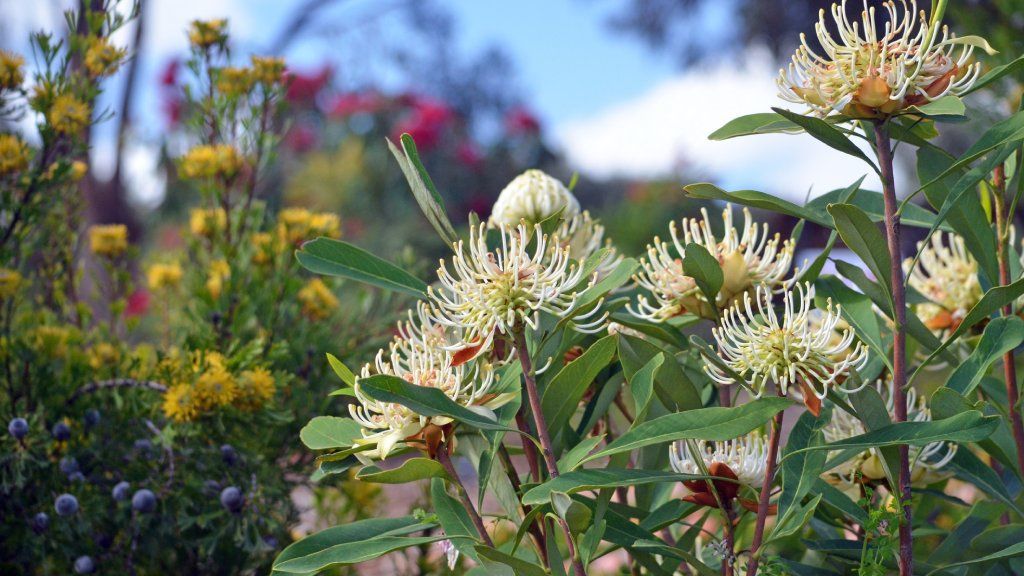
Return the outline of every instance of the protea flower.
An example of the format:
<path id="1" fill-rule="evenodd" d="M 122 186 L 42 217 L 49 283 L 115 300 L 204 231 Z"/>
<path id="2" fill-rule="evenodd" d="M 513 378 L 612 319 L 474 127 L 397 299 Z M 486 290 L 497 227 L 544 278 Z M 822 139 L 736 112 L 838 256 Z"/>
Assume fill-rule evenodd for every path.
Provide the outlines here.
<path id="1" fill-rule="evenodd" d="M 887 14 L 883 30 L 876 24 L 875 9 L 864 0 L 860 19 L 852 21 L 847 17 L 846 0 L 839 4 L 832 4 L 831 13 L 838 33 L 835 37 L 827 29 L 825 11 L 821 9 L 815 31 L 824 54 L 820 55 L 808 46 L 806 36 L 801 33 L 801 45 L 793 56 L 789 68 L 781 70 L 777 83 L 782 98 L 791 102 L 808 104 L 819 117 L 835 113 L 855 118 L 880 118 L 900 113 L 912 106 L 920 105 L 948 94 L 962 94 L 973 84 L 980 72 L 980 64 L 970 62 L 975 42 L 989 47 L 977 38 L 958 38 L 938 22 L 930 23 L 923 10 L 918 12 L 916 0 L 890 0 L 881 4 Z"/>
<path id="2" fill-rule="evenodd" d="M 909 446 L 909 455 L 911 470 L 911 481 L 916 486 L 922 486 L 936 482 L 944 477 L 940 470 L 952 460 L 957 448 L 956 444 L 939 441 L 923 446 Z M 863 481 L 875 481 L 886 478 L 879 452 L 874 447 L 840 464 L 828 472 L 828 479 L 850 486 Z M 825 440 L 830 443 L 866 433 L 864 426 L 857 418 L 838 408 L 833 410 L 831 421 L 822 430 Z M 924 397 L 918 397 L 913 387 L 905 390 L 908 410 L 907 421 L 931 421 L 931 415 Z M 895 404 L 892 379 L 886 379 L 877 381 L 876 386 L 885 401 L 891 418 L 895 419 Z"/>
<path id="3" fill-rule="evenodd" d="M 768 447 L 766 439 L 760 431 L 754 431 L 744 436 L 724 442 L 697 441 L 696 445 L 699 451 L 699 456 L 711 476 L 730 479 L 711 481 L 718 496 L 717 501 L 706 480 L 695 480 L 683 482 L 685 486 L 691 493 L 683 497 L 684 500 L 709 507 L 718 507 L 718 499 L 725 503 L 737 497 L 742 486 L 760 488 L 763 483 L 768 457 Z M 701 474 L 701 467 L 686 441 L 677 441 L 670 448 L 670 464 L 675 471 L 681 474 Z M 756 510 L 756 502 L 740 499 L 740 505 Z"/>
<path id="4" fill-rule="evenodd" d="M 561 211 L 561 217 L 569 221 L 580 213 L 579 201 L 560 181 L 537 169 L 532 169 L 526 171 L 511 181 L 501 192 L 493 207 L 489 222 L 494 227 L 506 226 L 515 227 L 524 221 L 528 225 L 536 224 Z"/>
<path id="5" fill-rule="evenodd" d="M 642 271 L 635 276 L 636 284 L 652 293 L 653 302 L 640 295 L 634 314 L 652 321 L 660 322 L 681 314 L 688 313 L 711 319 L 716 318 L 718 309 L 727 308 L 755 286 L 764 286 L 774 291 L 782 289 L 787 284 L 784 280 L 791 266 L 795 245 L 792 239 L 782 241 L 779 234 L 769 236 L 767 224 L 756 225 L 748 209 L 743 208 L 744 224 L 740 231 L 733 225 L 732 206 L 728 204 L 723 212 L 724 233 L 720 238 L 714 234 L 707 210 L 701 209 L 702 218 L 688 218 L 681 221 L 682 236 L 674 221 L 670 225 L 671 244 L 655 237 L 653 245 L 647 246 L 647 257 L 641 260 Z M 723 273 L 723 283 L 713 305 L 708 302 L 693 278 L 687 275 L 683 262 L 687 243 L 695 243 L 705 248 L 718 261 Z"/>
<path id="6" fill-rule="evenodd" d="M 454 365 L 451 354 L 441 349 L 411 345 L 399 337 L 391 345 L 388 351 L 379 350 L 374 362 L 364 366 L 354 387 L 357 403 L 349 406 L 351 417 L 363 427 L 362 438 L 355 441 L 353 446 L 374 446 L 355 455 L 363 462 L 386 458 L 398 443 L 403 442 L 430 451 L 450 432 L 451 419 L 446 417 L 429 417 L 418 414 L 406 406 L 374 400 L 363 392 L 360 385 L 362 380 L 377 374 L 396 376 L 412 384 L 439 389 L 452 400 L 464 406 L 476 409 L 493 409 L 507 402 L 510 396 L 487 394 L 494 380 L 493 371 L 489 363 L 481 362 Z"/>
<path id="7" fill-rule="evenodd" d="M 932 236 L 929 244 L 919 243 L 917 247 L 920 254 L 918 265 L 910 271 L 911 259 L 904 260 L 904 271 L 908 274 L 907 283 L 931 301 L 915 305 L 915 311 L 927 327 L 935 331 L 955 330 L 967 312 L 979 302 L 983 294 L 978 275 L 978 264 L 965 247 L 963 238 L 952 233 L 944 234 L 940 232 Z"/>
<path id="8" fill-rule="evenodd" d="M 816 416 L 820 411 L 821 401 L 832 388 L 849 392 L 859 390 L 862 386 L 851 389 L 844 387 L 849 371 L 862 368 L 867 360 L 867 350 L 863 343 L 854 341 L 854 335 L 850 329 L 837 330 L 840 314 L 839 304 L 834 307 L 829 299 L 824 310 L 816 311 L 812 308 L 815 293 L 812 285 L 805 283 L 785 292 L 782 299 L 783 313 L 781 319 L 772 304 L 772 290 L 760 285 L 754 297 L 746 293 L 742 301 L 725 312 L 718 327 L 712 329 L 722 361 L 739 376 L 756 397 L 760 397 L 773 382 L 778 395 L 788 395 L 792 387 L 797 387 L 796 394 Z M 735 383 L 732 376 L 709 362 L 704 369 L 714 381 L 726 385 Z"/>
<path id="9" fill-rule="evenodd" d="M 500 241 L 494 250 L 487 246 L 487 228 L 483 225 L 471 230 L 468 246 L 461 241 L 456 244 L 450 271 L 447 263 L 442 260 L 438 273 L 440 288 L 429 287 L 428 293 L 432 303 L 431 322 L 462 334 L 464 341 L 447 349 L 459 353 L 459 360 L 466 360 L 490 349 L 496 335 L 509 335 L 520 326 L 536 327 L 540 311 L 562 317 L 573 311 L 577 300 L 577 288 L 584 279 L 582 269 L 571 259 L 569 247 L 550 248 L 560 242 L 556 236 L 550 237 L 542 232 L 539 225 L 510 227 L 502 224 L 498 229 Z M 594 320 L 577 317 L 577 329 L 587 331 L 603 324 L 604 316 Z"/>

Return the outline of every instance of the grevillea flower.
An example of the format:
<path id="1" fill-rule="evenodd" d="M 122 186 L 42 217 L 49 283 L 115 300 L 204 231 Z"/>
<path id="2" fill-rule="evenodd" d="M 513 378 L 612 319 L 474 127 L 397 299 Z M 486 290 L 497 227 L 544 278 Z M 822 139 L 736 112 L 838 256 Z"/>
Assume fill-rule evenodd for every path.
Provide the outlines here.
<path id="1" fill-rule="evenodd" d="M 682 236 L 675 222 L 670 223 L 671 244 L 655 237 L 653 244 L 647 247 L 647 257 L 641 259 L 642 270 L 634 277 L 638 285 L 653 294 L 653 302 L 641 295 L 638 299 L 638 307 L 632 313 L 651 321 L 660 322 L 685 313 L 689 313 L 708 318 L 715 318 L 717 310 L 730 306 L 755 286 L 764 286 L 775 292 L 786 286 L 784 279 L 791 267 L 795 245 L 792 239 L 782 241 L 780 235 L 769 236 L 767 225 L 754 223 L 749 210 L 743 209 L 744 221 L 741 231 L 733 225 L 732 206 L 728 204 L 723 212 L 724 234 L 719 238 L 714 234 L 707 211 L 702 209 L 702 218 L 686 218 L 681 221 Z M 718 261 L 723 273 L 723 284 L 712 307 L 691 276 L 687 275 L 683 262 L 686 246 L 691 242 L 705 248 Z"/>
<path id="2" fill-rule="evenodd" d="M 563 219 L 571 220 L 581 212 L 578 200 L 560 181 L 537 169 L 531 169 L 513 179 L 501 192 L 493 207 L 489 221 L 492 226 L 498 227 L 502 225 L 513 227 L 519 225 L 523 220 L 528 225 L 536 224 L 560 212 Z"/>
<path id="3" fill-rule="evenodd" d="M 605 229 L 598 219 L 592 218 L 588 211 L 584 211 L 570 219 L 563 220 L 556 232 L 556 236 L 561 239 L 561 246 L 568 247 L 573 258 L 581 263 L 600 250 L 607 247 L 608 251 L 595 270 L 598 279 L 605 277 L 624 259 L 617 251 L 610 239 L 604 237 Z"/>
<path id="4" fill-rule="evenodd" d="M 909 453 L 911 472 L 911 480 L 917 487 L 933 483 L 944 477 L 940 470 L 949 463 L 955 454 L 957 448 L 956 444 L 939 441 L 922 446 L 909 446 Z M 840 464 L 828 471 L 827 479 L 848 485 L 855 485 L 862 479 L 866 481 L 885 479 L 885 474 L 877 448 L 871 448 L 866 451 Z M 830 443 L 866 433 L 866 429 L 860 420 L 839 408 L 834 408 L 832 414 L 831 420 L 822 430 L 825 440 Z M 931 415 L 924 397 L 919 397 L 913 388 L 909 388 L 905 391 L 908 410 L 907 420 L 916 422 L 931 421 Z M 885 401 L 890 418 L 895 418 L 895 404 L 892 379 L 886 379 L 877 381 L 876 386 Z"/>
<path id="5" fill-rule="evenodd" d="M 815 31 L 824 54 L 820 55 L 809 47 L 805 35 L 801 34 L 801 43 L 787 69 L 781 70 L 777 83 L 782 98 L 791 102 L 808 104 L 817 115 L 825 116 L 834 112 L 856 118 L 878 118 L 901 112 L 912 106 L 920 105 L 948 94 L 962 94 L 973 84 L 980 72 L 980 64 L 970 62 L 975 44 L 992 51 L 982 39 L 975 37 L 958 38 L 938 23 L 930 23 L 923 10 L 918 12 L 916 0 L 885 1 L 882 5 L 887 14 L 883 30 L 876 23 L 875 7 L 864 0 L 860 20 L 849 20 L 845 0 L 840 4 L 832 4 L 831 13 L 838 32 L 835 37 L 827 28 L 825 11 L 821 9 Z"/>
<path id="6" fill-rule="evenodd" d="M 703 465 L 712 476 L 730 479 L 711 481 L 719 499 L 725 501 L 736 498 L 742 486 L 757 488 L 762 487 L 768 455 L 768 448 L 766 439 L 760 431 L 754 431 L 744 436 L 724 442 L 696 441 L 696 446 L 700 455 L 693 454 L 687 442 L 678 440 L 670 448 L 670 464 L 677 473 L 698 475 L 702 474 L 701 467 L 696 458 L 703 460 Z M 683 483 L 692 492 L 682 499 L 710 507 L 717 507 L 718 501 L 711 492 L 705 480 L 691 480 Z M 741 504 L 756 506 L 756 503 L 745 502 L 741 500 Z"/>
<path id="7" fill-rule="evenodd" d="M 980 301 L 983 293 L 978 276 L 978 264 L 965 247 L 963 238 L 952 233 L 944 234 L 940 232 L 932 236 L 930 243 L 918 243 L 919 260 L 917 266 L 911 270 L 912 258 L 904 261 L 904 271 L 908 274 L 907 283 L 931 301 L 915 305 L 915 311 L 929 329 L 939 331 L 955 329 L 969 310 Z"/>
<path id="8" fill-rule="evenodd" d="M 867 360 L 867 350 L 863 343 L 854 341 L 853 331 L 847 329 L 837 332 L 836 327 L 840 319 L 840 307 L 828 300 L 825 309 L 817 312 L 812 308 L 815 293 L 812 285 L 798 283 L 796 291 L 788 290 L 783 294 L 781 319 L 772 304 L 772 290 L 762 286 L 757 288 L 755 296 L 745 294 L 743 300 L 725 312 L 718 327 L 712 329 L 721 359 L 742 380 L 755 396 L 760 397 L 773 382 L 779 395 L 788 395 L 792 386 L 799 387 L 798 395 L 815 415 L 820 411 L 820 402 L 830 389 L 854 391 L 843 387 L 849 372 L 863 367 Z M 704 368 L 711 378 L 721 384 L 735 384 L 733 377 L 716 365 L 709 363 Z"/>
<path id="9" fill-rule="evenodd" d="M 377 374 L 395 376 L 415 385 L 439 389 L 453 401 L 468 408 L 489 410 L 500 406 L 510 400 L 511 396 L 488 394 L 495 377 L 491 365 L 485 362 L 476 362 L 454 365 L 451 354 L 439 348 L 427 348 L 405 340 L 399 335 L 386 351 L 381 349 L 373 362 L 364 366 L 354 388 L 357 403 L 350 406 L 350 414 L 363 428 L 362 437 L 354 442 L 355 447 L 373 446 L 357 453 L 361 461 L 386 458 L 398 443 L 405 442 L 421 446 L 429 443 L 431 439 L 421 437 L 429 426 L 444 433 L 444 426 L 452 423 L 451 418 L 423 416 L 400 404 L 376 401 L 364 393 L 361 386 L 363 380 Z"/>
<path id="10" fill-rule="evenodd" d="M 432 310 L 432 322 L 460 332 L 466 340 L 448 349 L 452 351 L 472 351 L 474 355 L 489 350 L 496 334 L 509 335 L 520 324 L 535 328 L 541 311 L 562 317 L 573 311 L 577 301 L 576 289 L 583 278 L 583 270 L 571 260 L 569 247 L 550 248 L 560 243 L 556 236 L 550 237 L 542 232 L 539 225 L 529 226 L 521 223 L 513 228 L 503 224 L 497 229 L 501 239 L 496 248 L 489 248 L 487 242 L 487 227 L 483 224 L 471 230 L 468 246 L 461 241 L 455 244 L 451 267 L 442 259 L 438 273 L 440 288 L 428 287 L 429 297 L 435 305 Z M 586 331 L 604 322 L 602 317 L 590 324 L 577 324 L 577 329 Z M 590 320 L 582 317 L 576 321 Z"/>

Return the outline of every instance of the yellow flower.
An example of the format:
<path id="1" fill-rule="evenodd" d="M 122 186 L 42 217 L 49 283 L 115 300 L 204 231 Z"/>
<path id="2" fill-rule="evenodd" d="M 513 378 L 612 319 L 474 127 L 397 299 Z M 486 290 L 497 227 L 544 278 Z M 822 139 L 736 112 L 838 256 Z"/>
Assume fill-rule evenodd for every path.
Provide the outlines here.
<path id="1" fill-rule="evenodd" d="M 238 387 L 233 376 L 225 367 L 219 364 L 213 363 L 196 379 L 194 386 L 197 407 L 204 411 L 231 404 L 238 395 Z"/>
<path id="2" fill-rule="evenodd" d="M 91 347 L 88 353 L 88 361 L 90 366 L 95 370 L 99 370 L 103 368 L 117 363 L 120 358 L 120 351 L 110 343 L 102 342 Z"/>
<path id="3" fill-rule="evenodd" d="M 340 236 L 340 219 L 337 214 L 329 213 L 316 213 L 311 216 L 309 223 L 310 231 L 315 235 L 335 238 Z"/>
<path id="4" fill-rule="evenodd" d="M 90 76 L 94 78 L 99 78 L 112 75 L 119 67 L 126 54 L 126 50 L 113 45 L 105 38 L 94 38 L 89 41 L 84 58 L 84 65 Z"/>
<path id="5" fill-rule="evenodd" d="M 312 215 L 310 211 L 304 208 L 285 208 L 278 213 L 278 233 L 288 244 L 296 244 L 307 239 L 310 222 Z"/>
<path id="6" fill-rule="evenodd" d="M 303 314 L 312 320 L 322 320 L 329 316 L 331 312 L 337 308 L 339 304 L 338 298 L 333 293 L 321 279 L 315 278 L 307 283 L 298 293 L 297 295 L 300 302 Z"/>
<path id="7" fill-rule="evenodd" d="M 194 47 L 205 49 L 215 46 L 223 46 L 226 42 L 228 37 L 227 30 L 227 21 L 223 19 L 216 19 L 207 21 L 197 20 L 192 21 L 190 27 L 188 34 L 189 41 Z"/>
<path id="8" fill-rule="evenodd" d="M 254 77 L 257 81 L 267 85 L 275 84 L 281 80 L 285 67 L 285 63 L 282 58 L 274 57 L 264 57 L 252 55 L 251 60 L 252 68 Z"/>
<path id="9" fill-rule="evenodd" d="M 18 271 L 6 268 L 0 268 L 0 300 L 9 298 L 16 294 L 22 283 L 23 278 Z"/>
<path id="10" fill-rule="evenodd" d="M 97 255 L 115 258 L 123 254 L 128 245 L 128 231 L 126 226 L 122 224 L 112 224 L 110 225 L 97 225 L 91 226 L 89 230 L 90 246 L 91 251 Z"/>
<path id="11" fill-rule="evenodd" d="M 238 173 L 242 167 L 243 160 L 240 154 L 233 146 L 224 144 L 216 145 L 200 145 L 193 148 L 180 160 L 180 168 L 182 177 L 190 179 L 217 178 L 230 179 Z"/>
<path id="12" fill-rule="evenodd" d="M 198 409 L 195 400 L 195 395 L 192 387 L 187 384 L 178 384 L 169 388 L 164 396 L 163 411 L 166 417 L 176 422 L 188 422 L 194 419 L 198 413 Z"/>
<path id="13" fill-rule="evenodd" d="M 180 265 L 176 263 L 168 264 L 157 263 L 150 266 L 147 275 L 148 285 L 151 290 L 155 291 L 177 287 L 183 275 L 183 271 Z"/>
<path id="14" fill-rule="evenodd" d="M 45 115 L 50 126 L 58 133 L 66 135 L 71 135 L 79 132 L 89 123 L 91 116 L 88 106 L 70 94 L 62 94 L 55 97 Z"/>
<path id="15" fill-rule="evenodd" d="M 272 262 L 276 253 L 274 239 L 273 235 L 265 232 L 261 232 L 253 235 L 252 240 L 255 250 L 251 261 L 258 266 L 263 266 Z"/>
<path id="16" fill-rule="evenodd" d="M 53 358 L 62 358 L 66 356 L 68 343 L 71 337 L 71 332 L 68 328 L 61 326 L 44 325 L 36 327 L 32 332 L 31 337 L 32 343 L 35 349 L 44 355 Z"/>
<path id="17" fill-rule="evenodd" d="M 70 179 L 75 182 L 80 181 L 85 176 L 88 171 L 88 165 L 82 161 L 77 160 L 72 162 L 69 172 Z"/>
<path id="18" fill-rule="evenodd" d="M 217 78 L 217 87 L 218 91 L 230 97 L 238 97 L 247 93 L 252 87 L 254 78 L 252 70 L 248 68 L 230 67 L 225 67 L 220 70 Z"/>
<path id="19" fill-rule="evenodd" d="M 30 150 L 26 143 L 22 141 L 19 137 L 13 134 L 0 134 L 0 176 L 10 174 L 24 170 L 28 165 L 30 157 Z"/>
<path id="20" fill-rule="evenodd" d="M 230 276 L 230 265 L 224 260 L 217 260 L 212 262 L 209 267 L 208 276 L 206 287 L 213 299 L 219 299 L 223 289 L 223 284 Z"/>
<path id="21" fill-rule="evenodd" d="M 24 80 L 24 75 L 23 71 L 24 59 L 21 55 L 5 50 L 0 50 L 0 90 L 17 88 L 21 86 Z"/>
<path id="22" fill-rule="evenodd" d="M 217 233 L 225 228 L 227 224 L 227 213 L 221 208 L 216 208 L 212 209 L 192 209 L 190 212 L 190 229 L 193 235 L 209 238 L 211 238 Z"/>
<path id="23" fill-rule="evenodd" d="M 275 392 L 275 381 L 273 375 L 263 367 L 242 372 L 238 381 L 239 395 L 236 404 L 244 410 L 257 410 L 263 407 L 273 396 Z"/>

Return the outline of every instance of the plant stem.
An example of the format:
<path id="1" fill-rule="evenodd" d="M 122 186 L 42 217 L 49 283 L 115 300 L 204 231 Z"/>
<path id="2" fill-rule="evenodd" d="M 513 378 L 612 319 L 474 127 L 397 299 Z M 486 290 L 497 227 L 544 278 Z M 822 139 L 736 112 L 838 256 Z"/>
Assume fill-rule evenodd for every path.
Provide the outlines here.
<path id="1" fill-rule="evenodd" d="M 437 451 L 436 460 L 443 466 L 449 477 L 451 484 L 455 486 L 458 496 L 470 517 L 475 527 L 486 545 L 493 548 L 494 544 L 486 530 L 481 517 L 477 511 L 464 486 L 451 460 L 449 452 L 450 446 L 446 443 Z"/>
<path id="2" fill-rule="evenodd" d="M 906 318 L 905 287 L 902 266 L 902 255 L 900 237 L 900 218 L 897 212 L 898 205 L 895 190 L 892 150 L 887 124 L 882 120 L 874 124 L 876 151 L 882 178 L 886 237 L 890 258 L 890 281 L 893 294 L 894 313 L 893 350 L 892 362 L 895 417 L 896 422 L 905 422 L 907 418 L 906 388 Z M 903 519 L 899 527 L 899 567 L 901 576 L 911 576 L 913 572 L 911 491 L 910 486 L 909 451 L 908 445 L 898 445 L 899 462 L 898 495 L 903 508 Z"/>
<path id="3" fill-rule="evenodd" d="M 1011 221 L 1013 215 L 1009 213 L 1005 195 L 1006 191 L 1005 169 L 1003 165 L 998 165 L 993 172 L 992 183 L 995 190 L 994 201 L 997 236 L 997 256 L 999 268 L 999 284 L 1005 286 L 1011 284 L 1008 256 L 1008 247 Z M 1011 427 L 1016 447 L 1020 476 L 1024 479 L 1024 423 L 1021 415 L 1014 353 L 1012 349 L 1005 353 L 1003 358 L 1005 383 Z M 1008 317 L 1013 315 L 1012 302 L 1002 308 L 1002 316 Z"/>
<path id="4" fill-rule="evenodd" d="M 775 415 L 769 441 L 769 451 L 767 459 L 764 478 L 759 497 L 754 533 L 750 553 L 751 557 L 747 566 L 747 576 L 756 576 L 759 562 L 758 552 L 763 540 L 765 523 L 768 514 L 771 489 L 776 469 L 784 415 L 784 411 L 780 411 Z"/>
<path id="5" fill-rule="evenodd" d="M 541 445 L 541 450 L 549 476 L 556 479 L 559 475 L 556 461 L 554 457 L 550 435 L 542 410 L 541 401 L 533 371 L 532 363 L 527 346 L 524 329 L 520 327 L 513 331 L 513 341 L 522 369 L 530 409 Z M 559 523 L 564 533 L 575 576 L 586 576 L 586 571 L 581 561 L 568 525 L 564 519 L 559 518 Z"/>
<path id="6" fill-rule="evenodd" d="M 521 483 L 516 469 L 507 448 L 504 444 L 499 444 L 498 453 L 514 491 L 517 495 L 522 496 L 522 492 Z M 538 555 L 541 560 L 542 564 L 545 568 L 549 567 L 547 552 L 546 538 L 542 528 L 543 524 L 536 522 L 531 522 L 528 531 L 538 551 Z M 531 507 L 520 503 L 522 513 L 524 517 L 529 514 Z"/>

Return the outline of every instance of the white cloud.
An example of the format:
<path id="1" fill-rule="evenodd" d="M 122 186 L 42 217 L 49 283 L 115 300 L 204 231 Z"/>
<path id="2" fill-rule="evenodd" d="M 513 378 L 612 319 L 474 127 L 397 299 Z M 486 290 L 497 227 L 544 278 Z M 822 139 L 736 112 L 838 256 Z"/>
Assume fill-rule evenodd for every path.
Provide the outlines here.
<path id="1" fill-rule="evenodd" d="M 636 98 L 609 108 L 592 117 L 555 126 L 555 137 L 567 154 L 569 162 L 580 171 L 598 176 L 652 177 L 695 176 L 710 177 L 727 189 L 754 189 L 768 192 L 796 201 L 802 201 L 810 189 L 814 195 L 847 186 L 863 175 L 869 174 L 864 186 L 880 189 L 879 180 L 865 163 L 827 147 L 806 135 L 756 135 L 719 142 L 708 140 L 706 136 L 733 118 L 745 114 L 770 111 L 770 107 L 787 104 L 777 97 L 773 68 L 769 58 L 756 55 L 747 58 L 744 65 L 723 64 L 715 67 L 691 70 L 664 82 Z"/>

